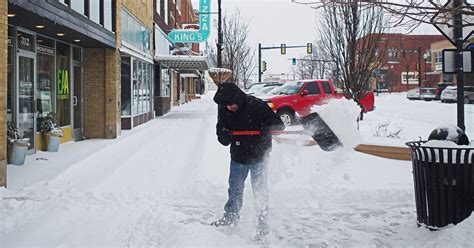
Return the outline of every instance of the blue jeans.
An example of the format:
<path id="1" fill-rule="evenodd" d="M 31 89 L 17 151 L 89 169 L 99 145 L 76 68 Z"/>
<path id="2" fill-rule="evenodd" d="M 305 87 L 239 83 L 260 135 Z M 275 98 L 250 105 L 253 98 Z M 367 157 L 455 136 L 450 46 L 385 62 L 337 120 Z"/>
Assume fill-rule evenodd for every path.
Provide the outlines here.
<path id="1" fill-rule="evenodd" d="M 228 195 L 228 200 L 224 207 L 225 212 L 224 216 L 229 219 L 238 222 L 240 217 L 239 213 L 242 207 L 243 201 L 243 195 L 245 183 L 248 173 L 250 170 L 251 178 L 251 184 L 255 199 L 255 206 L 257 214 L 259 227 L 261 225 L 266 226 L 268 211 L 267 175 L 268 161 L 252 164 L 241 164 L 231 160 L 230 169 Z"/>

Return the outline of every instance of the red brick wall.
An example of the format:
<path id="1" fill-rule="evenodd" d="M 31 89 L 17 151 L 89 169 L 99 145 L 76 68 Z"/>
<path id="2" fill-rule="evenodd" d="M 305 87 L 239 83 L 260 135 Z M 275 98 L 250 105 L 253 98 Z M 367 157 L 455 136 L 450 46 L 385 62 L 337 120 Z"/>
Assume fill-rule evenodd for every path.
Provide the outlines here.
<path id="1" fill-rule="evenodd" d="M 387 49 L 391 47 L 397 48 L 399 52 L 399 58 L 398 62 L 388 62 L 388 56 L 385 54 L 384 58 L 381 65 L 381 68 L 387 70 L 389 75 L 388 75 L 387 80 L 392 81 L 393 85 L 391 89 L 396 92 L 405 91 L 419 86 L 416 84 L 406 84 L 406 82 L 401 82 L 402 78 L 401 74 L 407 70 L 412 72 L 417 71 L 417 64 L 419 60 L 417 49 L 420 48 L 421 54 L 421 69 L 422 87 L 428 86 L 429 87 L 434 87 L 438 81 L 435 76 L 427 76 L 425 81 L 425 72 L 431 72 L 431 64 L 424 61 L 423 56 L 427 49 L 431 49 L 431 44 L 444 39 L 443 35 L 414 35 L 392 34 L 384 34 L 380 46 Z M 406 59 L 402 58 L 403 50 L 407 51 L 406 54 Z"/>

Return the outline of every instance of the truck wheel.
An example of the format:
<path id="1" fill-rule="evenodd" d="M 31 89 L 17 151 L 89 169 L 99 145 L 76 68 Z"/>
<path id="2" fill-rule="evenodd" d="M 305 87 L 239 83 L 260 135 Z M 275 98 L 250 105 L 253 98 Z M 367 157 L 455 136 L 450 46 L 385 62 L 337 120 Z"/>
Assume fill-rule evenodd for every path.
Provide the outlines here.
<path id="1" fill-rule="evenodd" d="M 293 124 L 294 122 L 294 114 L 289 111 L 285 110 L 281 111 L 280 110 L 277 114 L 285 125 L 285 126 L 289 126 Z"/>

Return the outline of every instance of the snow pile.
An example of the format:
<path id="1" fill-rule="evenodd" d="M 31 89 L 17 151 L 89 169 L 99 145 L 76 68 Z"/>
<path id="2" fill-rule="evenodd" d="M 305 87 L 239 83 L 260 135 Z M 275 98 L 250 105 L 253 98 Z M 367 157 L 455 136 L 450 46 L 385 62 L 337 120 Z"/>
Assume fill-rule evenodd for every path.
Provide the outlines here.
<path id="1" fill-rule="evenodd" d="M 471 216 L 460 223 L 456 225 L 451 225 L 441 230 L 436 232 L 437 235 L 435 236 L 425 244 L 425 247 L 472 247 L 473 243 L 474 231 L 473 226 L 474 228 L 474 217 L 471 213 Z"/>
<path id="2" fill-rule="evenodd" d="M 338 137 L 341 141 L 346 149 L 351 149 L 358 144 L 360 144 L 361 140 L 358 129 L 358 125 L 357 120 L 360 113 L 360 108 L 354 101 L 343 98 L 344 99 L 329 99 L 327 103 L 322 105 L 316 105 L 311 108 L 311 113 L 317 112 L 321 117 L 333 131 Z"/>
<path id="3" fill-rule="evenodd" d="M 451 141 L 459 145 L 468 145 L 469 141 L 467 136 L 463 131 L 463 130 L 456 126 L 452 125 L 444 125 L 438 127 L 431 132 L 428 138 L 428 140 L 444 140 Z"/>
<path id="4" fill-rule="evenodd" d="M 468 145 L 458 145 L 452 141 L 446 140 L 431 140 L 424 143 L 420 146 L 428 147 L 445 148 L 474 148 L 474 143 L 472 142 Z"/>

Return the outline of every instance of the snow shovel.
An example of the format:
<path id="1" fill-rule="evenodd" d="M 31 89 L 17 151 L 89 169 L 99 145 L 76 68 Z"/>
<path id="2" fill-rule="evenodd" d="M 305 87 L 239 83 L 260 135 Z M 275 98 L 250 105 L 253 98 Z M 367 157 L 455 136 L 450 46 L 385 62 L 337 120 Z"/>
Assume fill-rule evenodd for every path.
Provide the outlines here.
<path id="1" fill-rule="evenodd" d="M 305 130 L 297 131 L 270 131 L 270 134 L 274 135 L 287 134 L 306 134 L 312 137 L 315 142 L 320 146 L 322 150 L 327 151 L 332 151 L 338 148 L 343 146 L 339 139 L 322 118 L 316 113 L 311 113 L 301 119 L 301 123 Z M 233 131 L 231 135 L 260 135 L 261 131 Z"/>

